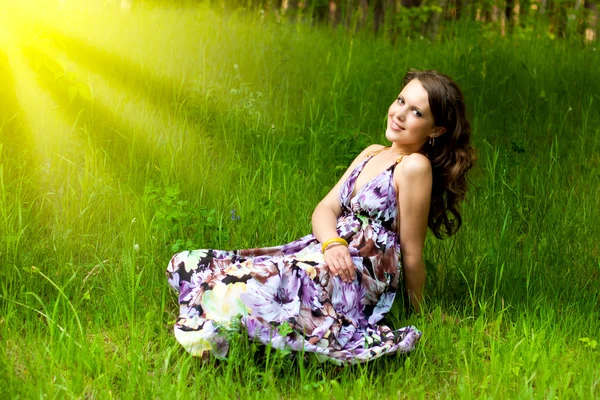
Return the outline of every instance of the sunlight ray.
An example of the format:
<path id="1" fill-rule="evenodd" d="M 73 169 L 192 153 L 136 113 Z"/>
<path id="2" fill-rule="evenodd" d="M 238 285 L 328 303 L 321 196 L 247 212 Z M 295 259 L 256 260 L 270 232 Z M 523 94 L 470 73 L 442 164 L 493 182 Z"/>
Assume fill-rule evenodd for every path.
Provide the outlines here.
<path id="1" fill-rule="evenodd" d="M 24 119 L 30 125 L 34 143 L 29 144 L 29 150 L 39 153 L 41 162 L 40 169 L 41 192 L 45 197 L 54 195 L 58 196 L 54 203 L 55 207 L 62 202 L 60 209 L 66 209 L 65 205 L 69 202 L 71 197 L 66 193 L 71 193 L 76 187 L 80 187 L 81 182 L 94 178 L 88 173 L 90 160 L 83 143 L 74 139 L 73 127 L 66 124 L 63 119 L 58 116 L 55 102 L 36 83 L 36 77 L 19 52 L 18 52 L 14 53 L 15 67 L 15 82 L 17 97 L 23 106 Z M 80 188 L 75 192 L 80 193 Z"/>
<path id="2" fill-rule="evenodd" d="M 8 39 L 5 43 L 5 48 L 9 63 L 14 76 L 15 94 L 17 100 L 21 107 L 24 118 L 31 128 L 31 133 L 34 143 L 27 143 L 45 159 L 49 160 L 53 154 L 65 148 L 65 141 L 72 129 L 60 121 L 57 117 L 55 110 L 56 105 L 52 100 L 36 83 L 35 75 L 28 65 L 16 43 L 15 37 L 6 29 Z"/>
<path id="3" fill-rule="evenodd" d="M 188 131 L 194 132 L 193 138 L 203 141 L 208 140 L 201 132 L 205 129 L 194 118 L 190 119 L 188 113 L 192 107 L 201 120 L 207 119 L 210 111 L 205 104 L 189 104 L 189 89 L 196 86 L 204 88 L 211 79 L 207 77 L 205 62 L 207 55 L 203 37 L 208 36 L 209 26 L 197 23 L 197 18 L 182 18 L 186 11 L 177 8 L 141 9 L 125 15 L 105 6 L 97 15 L 85 10 L 78 10 L 72 4 L 66 4 L 62 9 L 46 7 L 42 13 L 32 11 L 28 16 L 44 48 L 54 47 L 67 53 L 79 77 L 87 77 L 93 90 L 96 103 L 115 105 L 128 103 L 130 111 L 117 110 L 130 127 L 135 126 L 146 133 L 151 132 L 146 126 L 139 126 L 136 121 L 151 123 L 161 131 L 166 123 L 171 126 L 170 136 L 178 132 L 172 139 L 181 149 L 181 135 Z M 180 20 L 188 28 L 197 32 L 195 41 L 168 40 L 183 27 L 174 28 L 168 21 Z M 143 100 L 135 99 L 125 91 L 143 91 L 148 93 Z M 154 110 L 147 116 L 133 110 L 136 102 L 140 102 L 140 110 Z M 169 135 L 159 133 L 155 145 L 161 146 Z M 110 96 L 113 90 L 120 93 L 115 100 Z M 110 20 L 111 24 L 102 24 L 103 19 Z M 185 122 L 187 128 L 183 129 L 179 126 Z M 197 62 L 189 54 L 196 54 Z M 77 54 L 72 54 L 69 50 L 75 50 Z M 158 34 L 161 40 L 155 40 Z"/>
<path id="4" fill-rule="evenodd" d="M 15 35 L 16 29 L 7 32 L 11 39 L 6 42 L 6 51 L 14 77 L 14 87 L 16 102 L 21 105 L 21 118 L 28 127 L 28 134 L 31 139 L 22 145 L 33 155 L 36 165 L 30 166 L 34 171 L 30 176 L 37 176 L 37 188 L 36 202 L 39 206 L 38 212 L 45 216 L 43 224 L 47 226 L 52 219 L 57 223 L 55 227 L 60 231 L 62 224 L 69 222 L 73 225 L 80 223 L 84 224 L 86 220 L 81 218 L 83 210 L 89 209 L 90 204 L 99 200 L 98 194 L 111 189 L 111 178 L 104 173 L 106 162 L 98 152 L 86 142 L 78 139 L 77 128 L 65 122 L 61 115 L 60 106 L 39 83 L 39 77 L 32 68 L 19 46 L 22 37 Z"/>
<path id="5" fill-rule="evenodd" d="M 205 69 L 201 66 L 195 66 L 201 70 L 196 73 L 196 80 L 190 81 L 183 77 L 178 78 L 164 75 L 162 71 L 151 70 L 125 56 L 110 52 L 105 49 L 94 46 L 80 38 L 70 37 L 49 27 L 44 27 L 44 31 L 48 34 L 47 42 L 55 55 L 61 53 L 61 57 L 68 57 L 78 71 L 104 78 L 114 90 L 138 94 L 138 98 L 143 98 L 144 102 L 143 108 L 147 108 L 160 110 L 161 118 L 169 121 L 169 125 L 185 123 L 186 130 L 195 139 L 206 140 L 206 121 L 219 112 L 218 108 L 227 106 L 219 105 L 220 101 L 210 94 L 210 86 L 214 84 L 214 80 L 207 78 Z"/>
<path id="6" fill-rule="evenodd" d="M 104 2 L 87 2 L 85 7 L 79 7 L 74 3 L 67 3 L 62 7 L 52 7 L 47 4 L 40 8 L 28 7 L 16 4 L 14 14 L 21 20 L 26 19 L 28 25 L 35 26 L 39 31 L 42 26 L 71 37 L 84 39 L 90 46 L 100 49 L 105 49 L 141 64 L 146 70 L 157 71 L 165 78 L 180 82 L 186 78 L 195 75 L 199 63 L 189 57 L 194 54 L 201 61 L 212 27 L 217 20 L 216 15 L 203 4 L 195 5 L 192 10 L 173 7 L 163 7 L 141 8 L 124 13 L 114 7 L 110 7 Z M 183 30 L 194 33 L 194 41 L 176 40 Z"/>
<path id="7" fill-rule="evenodd" d="M 195 192 L 202 191 L 210 180 L 208 176 L 225 163 L 223 146 L 216 146 L 218 136 L 205 134 L 205 123 L 215 113 L 214 100 L 200 104 L 191 103 L 188 91 L 213 80 L 207 78 L 204 64 L 200 64 L 189 58 L 190 53 L 205 60 L 204 51 L 191 51 L 184 40 L 173 41 L 182 49 L 169 48 L 168 40 L 152 40 L 158 29 L 167 36 L 177 34 L 168 17 L 177 18 L 182 11 L 174 9 L 139 13 L 135 9 L 128 18 L 105 10 L 93 17 L 84 11 L 63 10 L 28 14 L 30 45 L 60 61 L 69 80 L 87 88 L 92 94 L 91 108 L 85 101 L 75 104 L 64 100 L 67 96 L 58 88 L 46 87 L 61 109 L 60 115 L 69 124 L 73 124 L 74 136 L 103 153 L 101 158 L 107 170 L 115 172 L 129 184 L 138 186 L 149 180 L 157 180 L 166 184 L 183 186 Z M 75 38 L 87 38 L 75 44 L 87 52 L 71 52 L 52 31 Z M 195 18 L 186 18 L 187 28 L 197 30 Z M 115 37 L 116 31 L 132 33 L 120 38 Z M 107 28 L 115 26 L 115 20 L 122 22 L 117 30 Z M 201 40 L 196 40 L 193 47 L 202 46 Z M 60 24 L 61 19 L 68 18 L 69 24 Z M 92 111 L 77 114 L 79 108 Z M 182 173 L 191 169 L 198 172 L 192 174 Z M 141 65 L 141 78 L 135 67 Z M 104 18 L 112 22 L 103 25 Z"/>
<path id="8" fill-rule="evenodd" d="M 102 121 L 112 125 L 115 130 L 114 135 L 119 140 L 124 140 L 129 148 L 124 153 L 129 155 L 131 165 L 141 162 L 130 158 L 136 153 L 136 147 L 142 147 L 148 152 L 146 161 L 158 163 L 167 158 L 168 163 L 165 167 L 171 169 L 178 163 L 177 158 L 184 158 L 186 144 L 186 140 L 193 137 L 197 147 L 207 151 L 212 147 L 210 138 L 195 130 L 184 116 L 181 117 L 169 111 L 173 105 L 166 103 L 150 103 L 143 95 L 124 90 L 102 76 L 83 68 L 68 57 L 55 51 L 45 51 L 52 58 L 58 60 L 64 67 L 66 72 L 73 75 L 80 84 L 88 85 L 93 97 L 91 108 L 92 114 L 102 108 Z M 203 158 L 203 154 L 196 154 L 198 158 Z M 173 171 L 164 171 L 170 173 Z"/>

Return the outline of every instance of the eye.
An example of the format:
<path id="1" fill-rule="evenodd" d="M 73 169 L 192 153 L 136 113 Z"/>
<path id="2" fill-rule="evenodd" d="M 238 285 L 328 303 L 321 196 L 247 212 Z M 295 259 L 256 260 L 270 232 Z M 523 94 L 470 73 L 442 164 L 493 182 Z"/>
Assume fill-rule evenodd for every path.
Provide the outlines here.
<path id="1" fill-rule="evenodd" d="M 403 98 L 399 96 L 398 99 L 397 98 L 399 104 L 403 105 L 404 103 L 404 102 Z"/>
<path id="2" fill-rule="evenodd" d="M 417 111 L 419 110 L 414 109 L 413 112 L 414 115 L 418 117 L 421 117 L 422 116 L 421 112 Z"/>

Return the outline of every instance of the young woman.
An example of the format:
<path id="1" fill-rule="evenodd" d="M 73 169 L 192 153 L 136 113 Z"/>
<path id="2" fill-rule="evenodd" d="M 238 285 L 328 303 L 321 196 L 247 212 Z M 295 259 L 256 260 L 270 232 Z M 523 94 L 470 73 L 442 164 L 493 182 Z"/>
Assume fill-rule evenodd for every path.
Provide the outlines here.
<path id="1" fill-rule="evenodd" d="M 392 306 L 401 277 L 413 309 L 420 310 L 425 282 L 425 268 L 422 256 L 427 227 L 438 237 L 454 234 L 461 225 L 461 217 L 457 207 L 465 196 L 467 171 L 471 168 L 474 156 L 470 143 L 470 125 L 465 115 L 464 97 L 457 85 L 448 77 L 435 71 L 411 71 L 405 76 L 403 89 L 388 111 L 386 138 L 391 142 L 391 146 L 371 145 L 359 154 L 339 181 L 317 206 L 312 216 L 313 234 L 281 246 L 233 251 L 209 250 L 185 251 L 174 256 L 167 269 L 169 283 L 179 294 L 180 316 L 175 325 L 175 337 L 191 354 L 206 357 L 210 351 L 219 358 L 225 356 L 228 350 L 227 331 L 244 328 L 250 338 L 275 347 L 316 353 L 324 358 L 343 364 L 367 361 L 389 353 L 411 351 L 422 334 L 413 326 L 393 330 L 379 323 Z"/>

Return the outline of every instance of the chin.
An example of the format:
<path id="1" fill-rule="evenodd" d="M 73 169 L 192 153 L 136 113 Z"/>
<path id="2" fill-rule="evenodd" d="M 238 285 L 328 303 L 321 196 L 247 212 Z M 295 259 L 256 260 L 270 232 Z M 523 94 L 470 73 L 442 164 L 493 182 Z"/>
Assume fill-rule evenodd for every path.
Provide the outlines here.
<path id="1" fill-rule="evenodd" d="M 385 133 L 386 138 L 390 141 L 395 141 L 399 139 L 399 137 L 398 133 L 388 128 Z"/>

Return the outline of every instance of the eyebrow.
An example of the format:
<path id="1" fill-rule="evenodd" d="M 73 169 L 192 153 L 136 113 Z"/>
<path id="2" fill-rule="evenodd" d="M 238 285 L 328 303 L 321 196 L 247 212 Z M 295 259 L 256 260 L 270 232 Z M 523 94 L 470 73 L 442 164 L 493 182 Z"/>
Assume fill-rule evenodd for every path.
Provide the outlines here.
<path id="1" fill-rule="evenodd" d="M 423 114 L 424 114 L 424 111 L 418 107 L 417 107 L 413 105 L 411 105 L 411 107 L 417 110 Z M 400 97 L 406 102 L 405 98 L 401 93 L 397 96 L 400 98 Z"/>

